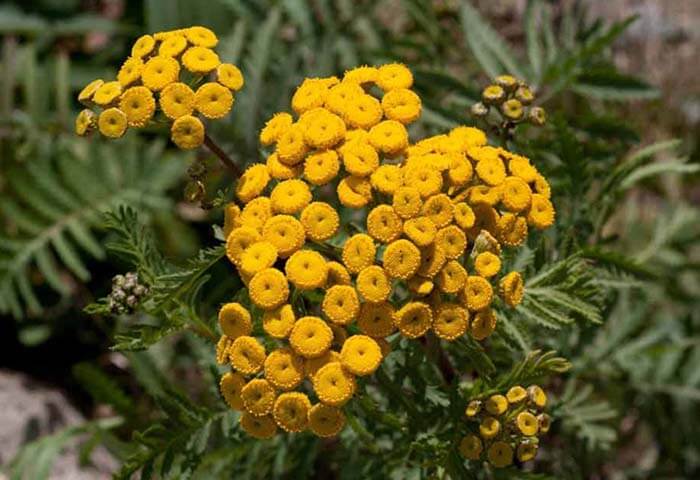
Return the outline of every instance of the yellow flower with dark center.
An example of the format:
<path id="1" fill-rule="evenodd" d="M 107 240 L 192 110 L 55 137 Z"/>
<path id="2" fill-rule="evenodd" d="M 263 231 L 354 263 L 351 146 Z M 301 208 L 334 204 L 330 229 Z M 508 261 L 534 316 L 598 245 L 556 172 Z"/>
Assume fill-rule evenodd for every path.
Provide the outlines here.
<path id="1" fill-rule="evenodd" d="M 513 456 L 513 450 L 511 446 L 502 441 L 496 441 L 488 448 L 487 457 L 490 463 L 495 467 L 502 468 L 512 464 Z"/>
<path id="2" fill-rule="evenodd" d="M 180 149 L 191 149 L 199 147 L 204 142 L 204 126 L 198 118 L 190 115 L 185 115 L 176 119 L 171 126 L 171 139 Z"/>
<path id="3" fill-rule="evenodd" d="M 373 238 L 383 243 L 389 243 L 399 238 L 402 231 L 402 220 L 390 205 L 379 205 L 370 211 L 367 217 L 367 233 Z"/>
<path id="4" fill-rule="evenodd" d="M 83 109 L 76 118 L 75 123 L 75 133 L 81 136 L 84 136 L 90 133 L 95 127 L 97 123 L 97 116 L 92 110 L 88 109 Z"/>
<path id="5" fill-rule="evenodd" d="M 267 241 L 260 241 L 251 245 L 242 253 L 239 264 L 239 269 L 243 274 L 251 277 L 260 271 L 273 266 L 277 260 L 277 248 L 271 243 Z"/>
<path id="6" fill-rule="evenodd" d="M 402 152 L 408 146 L 408 133 L 404 125 L 394 120 L 384 120 L 371 128 L 369 132 L 369 139 L 371 144 L 379 151 L 388 156 L 394 156 Z"/>
<path id="7" fill-rule="evenodd" d="M 549 227 L 554 223 L 555 215 L 554 208 L 550 200 L 543 195 L 537 193 L 532 195 L 532 202 L 527 214 L 527 223 L 538 229 L 545 229 Z"/>
<path id="8" fill-rule="evenodd" d="M 156 56 L 149 59 L 144 66 L 141 75 L 143 85 L 153 91 L 159 91 L 168 85 L 178 80 L 180 66 L 178 62 L 171 57 L 161 56 Z"/>
<path id="9" fill-rule="evenodd" d="M 117 75 L 118 82 L 124 87 L 128 86 L 136 82 L 140 79 L 142 69 L 144 65 L 142 60 L 137 57 L 129 57 L 122 65 Z"/>
<path id="10" fill-rule="evenodd" d="M 371 186 L 368 180 L 361 177 L 349 176 L 342 179 L 339 183 L 337 189 L 338 199 L 342 206 L 355 209 L 359 209 L 367 205 L 372 198 Z"/>
<path id="11" fill-rule="evenodd" d="M 449 197 L 445 194 L 438 194 L 432 196 L 426 200 L 421 209 L 421 213 L 431 219 L 437 228 L 441 228 L 450 224 L 454 215 L 454 207 Z"/>
<path id="12" fill-rule="evenodd" d="M 481 204 L 489 206 L 495 206 L 501 199 L 501 189 L 497 187 L 490 187 L 486 185 L 478 185 L 470 187 L 466 191 L 466 197 L 468 202 L 471 206 L 475 207 Z"/>
<path id="13" fill-rule="evenodd" d="M 289 166 L 280 162 L 277 153 L 273 153 L 268 156 L 266 163 L 270 176 L 275 179 L 281 180 L 285 180 L 301 176 L 300 175 L 302 170 L 300 165 L 294 166 Z"/>
<path id="14" fill-rule="evenodd" d="M 379 72 L 376 67 L 369 66 L 363 65 L 365 66 L 356 67 L 350 70 L 346 71 L 343 77 L 343 81 L 358 83 L 358 84 L 373 83 L 377 80 Z"/>
<path id="15" fill-rule="evenodd" d="M 101 134 L 110 138 L 119 138 L 123 136 L 127 128 L 127 118 L 123 111 L 117 108 L 109 108 L 100 113 L 98 120 L 98 127 Z"/>
<path id="16" fill-rule="evenodd" d="M 385 165 L 380 165 L 371 175 L 370 180 L 373 188 L 382 193 L 392 196 L 401 185 L 402 180 L 400 166 L 387 164 Z"/>
<path id="17" fill-rule="evenodd" d="M 497 85 L 488 85 L 482 92 L 482 99 L 486 104 L 491 105 L 498 104 L 502 102 L 505 98 L 505 90 L 501 86 Z"/>
<path id="18" fill-rule="evenodd" d="M 249 226 L 261 231 L 266 222 L 272 217 L 272 210 L 270 198 L 264 196 L 260 196 L 247 203 L 238 218 L 238 223 L 242 226 Z"/>
<path id="19" fill-rule="evenodd" d="M 331 261 L 327 262 L 328 272 L 328 276 L 326 284 L 326 287 L 329 288 L 334 285 L 349 285 L 351 282 L 351 278 L 349 273 L 345 267 L 340 262 Z"/>
<path id="20" fill-rule="evenodd" d="M 473 400 L 471 401 L 470 401 L 465 411 L 465 415 L 469 418 L 475 417 L 481 410 L 482 402 L 479 400 Z"/>
<path id="21" fill-rule="evenodd" d="M 519 444 L 516 451 L 517 453 L 517 457 L 520 462 L 526 462 L 532 460 L 536 457 L 537 451 L 537 444 L 530 442 L 524 442 Z"/>
<path id="22" fill-rule="evenodd" d="M 295 165 L 303 160 L 309 148 L 305 142 L 304 137 L 304 131 L 302 126 L 297 123 L 290 126 L 283 131 L 277 140 L 276 151 L 281 162 L 288 165 Z"/>
<path id="23" fill-rule="evenodd" d="M 450 260 L 445 264 L 436 277 L 436 282 L 439 289 L 445 293 L 455 294 L 462 290 L 467 280 L 467 273 L 463 266 L 456 260 Z"/>
<path id="24" fill-rule="evenodd" d="M 144 127 L 153 116 L 156 106 L 155 100 L 150 90 L 142 86 L 136 86 L 128 89 L 121 95 L 119 107 L 127 116 L 127 121 L 129 126 L 138 127 Z"/>
<path id="25" fill-rule="evenodd" d="M 386 92 L 397 89 L 409 89 L 413 84 L 413 76 L 410 70 L 405 65 L 398 63 L 382 65 L 378 70 L 376 82 L 379 87 Z"/>
<path id="26" fill-rule="evenodd" d="M 446 263 L 447 259 L 444 249 L 434 243 L 421 250 L 421 262 L 417 274 L 425 278 L 431 279 L 436 276 Z"/>
<path id="27" fill-rule="evenodd" d="M 358 275 L 356 281 L 357 288 L 361 295 L 368 302 L 376 303 L 386 301 L 389 297 L 391 293 L 391 283 L 383 268 L 377 265 L 371 265 L 361 270 Z"/>
<path id="28" fill-rule="evenodd" d="M 219 384 L 221 393 L 228 406 L 232 409 L 240 411 L 244 409 L 243 401 L 241 396 L 241 392 L 246 382 L 244 377 L 240 373 L 234 372 L 228 372 L 222 376 Z"/>
<path id="29" fill-rule="evenodd" d="M 518 155 L 511 155 L 508 162 L 508 169 L 511 175 L 522 179 L 527 183 L 533 182 L 538 174 L 537 169 L 532 166 L 528 158 Z"/>
<path id="30" fill-rule="evenodd" d="M 227 237 L 226 248 L 227 258 L 234 264 L 238 264 L 243 253 L 249 246 L 261 239 L 260 233 L 254 227 L 240 226 L 241 227 L 234 228 Z"/>
<path id="31" fill-rule="evenodd" d="M 302 382 L 304 375 L 304 362 L 302 358 L 298 356 L 289 348 L 280 348 L 270 353 L 265 360 L 264 365 L 264 373 L 265 379 L 276 388 L 282 390 L 290 390 L 295 388 Z"/>
<path id="32" fill-rule="evenodd" d="M 519 100 L 515 99 L 509 99 L 504 102 L 500 107 L 503 114 L 508 119 L 516 121 L 522 119 L 524 112 L 523 104 Z"/>
<path id="33" fill-rule="evenodd" d="M 87 105 L 92 99 L 94 95 L 97 91 L 105 82 L 101 79 L 96 79 L 87 84 L 81 91 L 78 96 L 78 100 L 82 103 Z"/>
<path id="34" fill-rule="evenodd" d="M 242 73 L 239 68 L 235 65 L 227 63 L 222 63 L 217 67 L 216 74 L 217 81 L 226 87 L 234 91 L 239 91 L 244 85 L 244 78 Z"/>
<path id="35" fill-rule="evenodd" d="M 259 139 L 262 145 L 269 145 L 278 141 L 278 139 L 293 125 L 293 119 L 291 115 L 285 112 L 281 112 L 273 115 L 271 119 L 267 121 L 265 127 L 260 132 Z"/>
<path id="36" fill-rule="evenodd" d="M 408 338 L 414 339 L 422 336 L 430 329 L 432 322 L 432 310 L 428 305 L 422 302 L 409 302 L 397 311 L 395 315 L 395 323 L 401 334 Z"/>
<path id="37" fill-rule="evenodd" d="M 152 52 L 155 46 L 155 39 L 150 35 L 143 35 L 136 40 L 132 47 L 131 53 L 133 57 L 138 58 L 142 58 Z"/>
<path id="38" fill-rule="evenodd" d="M 511 176 L 506 178 L 502 186 L 502 196 L 501 200 L 505 208 L 513 212 L 519 212 L 525 210 L 530 206 L 531 198 L 531 191 L 528 185 L 525 181 L 518 177 Z"/>
<path id="39" fill-rule="evenodd" d="M 469 310 L 474 311 L 482 310 L 490 305 L 493 295 L 493 289 L 490 283 L 484 278 L 480 276 L 469 276 L 464 288 L 464 292 Z"/>
<path id="40" fill-rule="evenodd" d="M 376 248 L 372 239 L 368 234 L 355 234 L 345 242 L 342 253 L 342 261 L 350 273 L 358 273 L 363 269 L 373 264 L 376 256 Z"/>
<path id="41" fill-rule="evenodd" d="M 364 334 L 377 338 L 387 336 L 394 332 L 395 328 L 394 321 L 394 308 L 392 304 L 388 302 L 372 303 L 368 302 L 361 305 L 360 313 L 358 318 L 357 325 Z"/>
<path id="42" fill-rule="evenodd" d="M 371 375 L 380 365 L 382 358 L 381 349 L 375 340 L 368 336 L 364 335 L 353 335 L 346 340 L 343 345 L 340 353 L 342 366 L 352 373 L 358 376 L 362 376 Z"/>
<path id="43" fill-rule="evenodd" d="M 419 268 L 421 261 L 421 254 L 417 247 L 409 241 L 404 239 L 400 239 L 390 243 L 385 250 L 383 257 L 383 263 L 386 273 L 392 278 L 407 279 L 413 276 Z"/>
<path id="44" fill-rule="evenodd" d="M 263 237 L 277 248 L 278 254 L 281 258 L 287 258 L 303 246 L 305 239 L 305 233 L 304 228 L 300 221 L 289 215 L 275 215 L 266 222 L 263 228 Z"/>
<path id="45" fill-rule="evenodd" d="M 358 315 L 360 308 L 360 302 L 356 291 L 354 287 L 347 285 L 336 285 L 328 289 L 325 293 L 321 306 L 323 314 L 331 321 L 340 325 L 347 325 L 353 321 Z"/>
<path id="46" fill-rule="evenodd" d="M 317 78 L 306 78 L 296 90 L 292 97 L 291 102 L 292 109 L 298 114 L 303 114 L 303 113 L 316 108 L 323 107 L 326 98 L 328 94 L 329 87 Z"/>
<path id="47" fill-rule="evenodd" d="M 265 349 L 254 337 L 248 336 L 240 336 L 234 340 L 229 349 L 229 357 L 232 367 L 237 371 L 244 375 L 254 375 L 262 369 L 265 358 Z M 244 399 L 245 404 L 245 395 L 243 395 Z"/>
<path id="48" fill-rule="evenodd" d="M 516 418 L 516 424 L 519 430 L 523 435 L 528 436 L 533 436 L 537 434 L 538 430 L 538 422 L 536 417 L 531 413 L 527 411 L 523 411 L 518 414 Z"/>
<path id="49" fill-rule="evenodd" d="M 186 50 L 181 59 L 183 66 L 189 71 L 195 74 L 204 75 L 216 69 L 221 63 L 217 54 L 212 50 L 208 48 L 200 46 L 193 46 Z"/>
<path id="50" fill-rule="evenodd" d="M 323 202 L 313 202 L 304 208 L 301 214 L 300 219 L 308 238 L 314 241 L 321 242 L 332 238 L 338 231 L 340 224 L 340 218 L 336 210 L 330 204 Z"/>
<path id="51" fill-rule="evenodd" d="M 497 320 L 494 311 L 490 309 L 477 311 L 470 325 L 470 332 L 473 338 L 480 341 L 491 335 L 495 330 Z"/>
<path id="52" fill-rule="evenodd" d="M 437 194 L 441 191 L 443 184 L 443 179 L 440 172 L 426 165 L 408 170 L 405 174 L 405 184 L 416 188 L 420 193 L 421 197 L 425 199 Z"/>
<path id="53" fill-rule="evenodd" d="M 475 435 L 471 434 L 471 435 L 464 436 L 460 442 L 459 449 L 460 453 L 468 460 L 478 460 L 480 457 L 483 450 L 483 444 L 481 440 Z"/>
<path id="54" fill-rule="evenodd" d="M 303 127 L 305 144 L 314 149 L 323 150 L 331 148 L 344 139 L 346 130 L 345 124 L 339 116 L 323 108 L 316 108 L 303 114 L 299 121 Z"/>
<path id="55" fill-rule="evenodd" d="M 281 394 L 275 402 L 273 410 L 273 416 L 277 424 L 284 430 L 288 432 L 300 432 L 306 429 L 308 424 L 308 414 L 311 408 L 311 404 L 308 398 L 305 394 L 298 392 L 287 392 Z"/>
<path id="56" fill-rule="evenodd" d="M 490 186 L 494 186 L 502 184 L 506 177 L 505 167 L 502 160 L 499 158 L 486 158 L 477 162 L 475 169 L 478 176 L 484 183 Z"/>
<path id="57" fill-rule="evenodd" d="M 263 164 L 254 164 L 246 169 L 242 176 L 239 178 L 236 189 L 236 194 L 242 202 L 247 203 L 262 193 L 270 180 L 270 176 L 266 166 Z"/>
<path id="58" fill-rule="evenodd" d="M 314 375 L 324 366 L 329 363 L 334 362 L 340 362 L 340 355 L 337 351 L 329 350 L 320 356 L 311 358 L 306 358 L 304 361 L 304 372 L 306 377 L 313 379 Z"/>
<path id="59" fill-rule="evenodd" d="M 332 86 L 329 90 L 325 100 L 325 107 L 334 113 L 343 116 L 349 105 L 356 98 L 366 94 L 364 91 L 358 84 L 351 82 L 342 82 Z"/>
<path id="60" fill-rule="evenodd" d="M 375 97 L 363 93 L 349 97 L 347 103 L 343 105 L 342 113 L 342 117 L 349 127 L 360 129 L 370 129 L 379 123 L 382 119 L 382 108 L 380 102 Z"/>
<path id="61" fill-rule="evenodd" d="M 421 113 L 421 101 L 419 96 L 414 92 L 408 89 L 398 88 L 400 89 L 394 89 L 386 93 L 382 98 L 381 104 L 386 118 L 391 120 L 395 120 L 403 124 L 408 124 L 418 119 Z"/>
<path id="62" fill-rule="evenodd" d="M 332 437 L 338 434 L 343 428 L 345 424 L 345 416 L 341 409 L 320 403 L 315 405 L 309 410 L 308 417 L 308 425 L 311 431 L 316 435 L 320 437 Z"/>
<path id="63" fill-rule="evenodd" d="M 463 154 L 454 154 L 450 156 L 450 164 L 447 172 L 450 183 L 454 186 L 462 186 L 467 184 L 472 179 L 473 173 L 473 167 Z"/>
<path id="64" fill-rule="evenodd" d="M 545 407 L 547 402 L 547 396 L 543 389 L 537 385 L 533 385 L 527 388 L 528 395 L 530 402 L 540 409 Z"/>
<path id="65" fill-rule="evenodd" d="M 312 250 L 298 250 L 286 261 L 285 270 L 288 279 L 297 288 L 303 290 L 309 290 L 322 287 L 326 283 L 328 271 L 326 261 L 320 253 Z"/>
<path id="66" fill-rule="evenodd" d="M 498 416 L 504 414 L 508 409 L 509 403 L 506 397 L 500 394 L 496 394 L 491 396 L 486 400 L 485 404 L 485 408 L 491 415 Z"/>
<path id="67" fill-rule="evenodd" d="M 420 247 L 425 247 L 433 242 L 437 233 L 437 229 L 433 221 L 428 216 L 422 216 L 406 220 L 403 225 L 403 233 L 416 245 Z"/>
<path id="68" fill-rule="evenodd" d="M 499 257 L 490 252 L 481 252 L 474 261 L 476 273 L 482 277 L 489 278 L 495 275 L 500 271 L 501 265 L 501 261 Z"/>
<path id="69" fill-rule="evenodd" d="M 227 303 L 219 310 L 218 319 L 221 330 L 229 339 L 234 340 L 242 336 L 249 336 L 252 331 L 252 327 L 251 316 L 248 310 L 239 303 Z"/>
<path id="70" fill-rule="evenodd" d="M 467 331 L 469 324 L 469 312 L 465 308 L 455 304 L 446 303 L 442 305 L 437 309 L 432 328 L 436 335 L 443 340 L 452 341 L 460 337 Z"/>
<path id="71" fill-rule="evenodd" d="M 275 186 L 270 195 L 273 210 L 278 213 L 289 214 L 297 213 L 303 210 L 312 200 L 312 194 L 307 184 L 301 180 L 297 179 L 289 179 L 281 182 Z"/>
<path id="72" fill-rule="evenodd" d="M 100 86 L 96 90 L 92 97 L 92 101 L 98 105 L 103 106 L 107 106 L 116 102 L 119 98 L 122 92 L 122 85 L 117 81 L 105 82 Z"/>
<path id="73" fill-rule="evenodd" d="M 233 96 L 230 90 L 218 83 L 212 82 L 208 82 L 199 87 L 195 94 L 195 108 L 205 117 L 211 119 L 216 119 L 224 117 L 230 111 L 233 104 Z"/>
<path id="74" fill-rule="evenodd" d="M 455 225 L 450 225 L 439 230 L 436 234 L 434 244 L 445 253 L 445 257 L 449 260 L 453 260 L 459 258 L 464 252 L 467 245 L 467 241 L 465 233 L 460 228 Z"/>
<path id="75" fill-rule="evenodd" d="M 504 301 L 509 306 L 514 307 L 521 303 L 524 293 L 524 285 L 522 277 L 519 272 L 510 272 L 502 278 L 499 285 L 500 287 L 500 294 Z"/>
<path id="76" fill-rule="evenodd" d="M 343 368 L 340 362 L 331 362 L 320 368 L 313 377 L 313 388 L 320 401 L 330 406 L 339 407 L 346 403 L 352 396 L 355 390 L 355 380 L 353 376 Z"/>
<path id="77" fill-rule="evenodd" d="M 501 430 L 501 424 L 495 417 L 485 416 L 479 426 L 479 431 L 481 436 L 486 439 L 490 439 L 496 437 Z"/>
<path id="78" fill-rule="evenodd" d="M 164 56 L 175 57 L 179 55 L 184 51 L 187 46 L 187 39 L 182 35 L 176 34 L 170 36 L 162 41 L 159 48 L 158 53 L 159 55 Z"/>
<path id="79" fill-rule="evenodd" d="M 277 433 L 277 427 L 271 415 L 267 415 L 259 417 L 254 416 L 248 413 L 244 413 L 240 418 L 240 424 L 242 429 L 248 434 L 257 439 L 263 440 L 272 438 Z"/>
<path id="80" fill-rule="evenodd" d="M 173 120 L 187 115 L 191 115 L 194 109 L 195 99 L 195 94 L 189 86 L 183 83 L 176 82 L 168 85 L 160 92 L 159 101 L 160 108 L 167 117 Z"/>
<path id="81" fill-rule="evenodd" d="M 459 202 L 454 207 L 454 220 L 457 225 L 461 228 L 466 230 L 474 226 L 475 220 L 475 216 L 474 212 L 469 205 L 463 202 Z"/>
<path id="82" fill-rule="evenodd" d="M 257 417 L 264 416 L 271 413 L 276 397 L 275 391 L 272 385 L 267 380 L 258 378 L 249 381 L 242 389 L 241 396 L 246 412 Z"/>
<path id="83" fill-rule="evenodd" d="M 286 302 L 289 294 L 289 286 L 287 280 L 282 272 L 273 268 L 269 268 L 256 273 L 250 281 L 248 288 L 250 297 L 254 304 L 265 310 L 269 310 L 274 309 Z"/>
<path id="84" fill-rule="evenodd" d="M 312 358 L 321 356 L 330 349 L 331 343 L 333 338 L 333 334 L 329 326 L 320 318 L 311 316 L 307 316 L 299 319 L 295 324 L 289 337 L 289 343 L 296 353 L 306 358 Z"/>
<path id="85" fill-rule="evenodd" d="M 517 246 L 523 243 L 527 236 L 528 230 L 526 217 L 516 215 L 511 213 L 504 213 L 498 220 L 496 226 L 496 235 L 501 243 L 508 246 Z"/>
<path id="86" fill-rule="evenodd" d="M 217 36 L 208 28 L 201 26 L 195 26 L 185 29 L 185 34 L 187 38 L 192 44 L 204 47 L 211 48 L 215 47 L 218 42 Z"/>
<path id="87" fill-rule="evenodd" d="M 347 172 L 353 175 L 361 177 L 366 177 L 372 174 L 379 166 L 379 157 L 376 150 L 368 143 L 357 141 L 344 144 L 339 150 L 342 156 L 344 166 Z"/>
<path id="88" fill-rule="evenodd" d="M 514 404 L 520 403 L 527 398 L 527 391 L 521 386 L 517 385 L 510 388 L 506 394 L 506 397 L 509 403 Z"/>
<path id="89" fill-rule="evenodd" d="M 311 154 L 306 159 L 304 163 L 304 176 L 308 182 L 314 185 L 323 185 L 329 183 L 337 176 L 340 169 L 340 162 L 337 154 L 335 150 L 327 150 Z"/>
<path id="90" fill-rule="evenodd" d="M 263 330 L 269 335 L 274 338 L 280 339 L 287 338 L 291 331 L 296 320 L 294 311 L 291 305 L 287 304 L 272 310 L 267 310 L 263 313 L 262 322 Z"/>
<path id="91" fill-rule="evenodd" d="M 414 217 L 420 212 L 422 205 L 421 193 L 417 188 L 410 186 L 404 186 L 396 189 L 393 198 L 392 205 L 396 213 L 402 218 L 406 219 Z"/>

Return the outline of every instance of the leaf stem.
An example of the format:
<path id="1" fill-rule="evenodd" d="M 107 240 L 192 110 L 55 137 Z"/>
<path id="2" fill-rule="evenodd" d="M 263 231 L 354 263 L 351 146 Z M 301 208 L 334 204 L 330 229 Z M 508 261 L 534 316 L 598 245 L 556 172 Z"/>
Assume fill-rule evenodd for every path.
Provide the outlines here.
<path id="1" fill-rule="evenodd" d="M 206 145 L 210 151 L 216 155 L 224 165 L 232 174 L 236 178 L 240 177 L 242 173 L 240 169 L 226 153 L 205 133 L 204 140 L 204 145 Z"/>

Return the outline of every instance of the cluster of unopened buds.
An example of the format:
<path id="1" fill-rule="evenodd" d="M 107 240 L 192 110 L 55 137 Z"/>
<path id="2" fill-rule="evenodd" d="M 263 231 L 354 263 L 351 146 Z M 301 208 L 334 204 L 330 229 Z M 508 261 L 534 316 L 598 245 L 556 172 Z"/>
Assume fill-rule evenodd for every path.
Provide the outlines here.
<path id="1" fill-rule="evenodd" d="M 477 117 L 486 118 L 493 109 L 499 113 L 501 118 L 505 119 L 505 124 L 516 124 L 527 120 L 534 125 L 541 126 L 546 122 L 546 115 L 544 109 L 538 106 L 532 106 L 535 96 L 530 86 L 510 75 L 501 75 L 496 78 L 493 84 L 486 86 L 482 92 L 482 100 L 474 104 L 471 109 L 472 114 Z"/>
<path id="2" fill-rule="evenodd" d="M 309 429 L 318 436 L 334 436 L 345 426 L 342 406 L 351 399 L 357 387 L 356 377 L 372 375 L 390 350 L 387 338 L 399 335 L 412 340 L 431 334 L 450 342 L 468 334 L 481 342 L 494 332 L 497 321 L 493 301 L 512 308 L 521 301 L 525 288 L 519 272 L 502 272 L 501 249 L 521 245 L 530 227 L 545 229 L 555 221 L 548 183 L 526 157 L 489 145 L 483 131 L 465 126 L 411 144 L 406 126 L 421 116 L 421 98 L 412 90 L 413 76 L 405 65 L 391 64 L 378 67 L 360 67 L 347 72 L 342 78 L 307 78 L 297 89 L 290 104 L 295 113 L 277 112 L 260 132 L 261 145 L 270 148 L 266 162 L 249 166 L 236 185 L 237 204 L 227 205 L 224 229 L 227 255 L 247 287 L 247 298 L 223 305 L 218 316 L 222 335 L 217 347 L 217 360 L 233 368 L 221 379 L 221 391 L 231 408 L 243 411 L 240 424 L 252 437 L 269 438 L 280 428 L 291 433 Z"/>
<path id="3" fill-rule="evenodd" d="M 235 65 L 221 62 L 214 48 L 219 40 L 212 31 L 204 27 L 195 26 L 189 28 L 141 36 L 133 45 L 130 57 L 122 64 L 115 81 L 93 80 L 81 91 L 78 98 L 87 108 L 81 111 L 76 119 L 75 128 L 78 135 L 86 135 L 95 129 L 108 138 L 121 138 L 129 127 L 142 128 L 154 121 L 161 123 L 170 123 L 171 139 L 180 148 L 189 149 L 201 146 L 205 139 L 205 127 L 202 119 L 220 119 L 232 109 L 235 92 L 242 88 L 244 81 L 241 72 Z"/>
<path id="4" fill-rule="evenodd" d="M 532 385 L 526 389 L 521 386 L 513 386 L 504 394 L 495 394 L 483 399 L 470 400 L 465 413 L 471 430 L 479 430 L 463 437 L 459 446 L 460 453 L 469 460 L 480 460 L 485 452 L 487 461 L 494 466 L 500 468 L 513 464 L 514 454 L 520 462 L 526 462 L 535 458 L 538 448 L 538 436 L 548 433 L 551 421 L 549 416 L 543 412 L 547 402 L 547 395 L 540 386 Z"/>
<path id="5" fill-rule="evenodd" d="M 127 314 L 133 312 L 136 307 L 148 292 L 148 288 L 139 282 L 138 274 L 134 272 L 129 272 L 123 275 L 117 275 L 113 278 L 112 285 L 112 290 L 108 298 L 108 304 L 111 312 L 115 314 Z"/>

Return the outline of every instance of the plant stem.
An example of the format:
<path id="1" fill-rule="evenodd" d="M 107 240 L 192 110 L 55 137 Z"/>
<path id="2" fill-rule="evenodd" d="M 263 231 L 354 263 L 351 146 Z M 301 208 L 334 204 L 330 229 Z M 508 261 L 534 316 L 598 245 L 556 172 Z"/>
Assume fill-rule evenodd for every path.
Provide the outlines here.
<path id="1" fill-rule="evenodd" d="M 219 158 L 224 165 L 236 178 L 240 177 L 242 172 L 239 168 L 227 154 L 205 133 L 204 143 L 209 149 L 213 153 Z"/>

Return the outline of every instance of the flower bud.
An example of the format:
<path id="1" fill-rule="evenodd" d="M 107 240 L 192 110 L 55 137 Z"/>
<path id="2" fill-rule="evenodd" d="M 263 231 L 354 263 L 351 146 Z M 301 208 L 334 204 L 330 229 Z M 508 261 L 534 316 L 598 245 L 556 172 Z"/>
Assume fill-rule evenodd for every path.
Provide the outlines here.
<path id="1" fill-rule="evenodd" d="M 501 75 L 495 78 L 495 82 L 498 86 L 502 87 L 505 91 L 510 92 L 514 91 L 518 87 L 519 83 L 517 79 L 511 75 Z"/>
<path id="2" fill-rule="evenodd" d="M 530 105 L 534 100 L 534 95 L 532 91 L 528 86 L 522 85 L 516 90 L 515 97 L 518 100 L 524 105 Z"/>
<path id="3" fill-rule="evenodd" d="M 506 118 L 513 121 L 517 121 L 522 119 L 524 113 L 523 104 L 519 100 L 511 99 L 504 102 L 501 106 L 501 111 Z"/>
<path id="4" fill-rule="evenodd" d="M 485 104 L 494 105 L 500 104 L 504 100 L 506 96 L 506 92 L 501 86 L 497 85 L 488 85 L 482 92 L 482 98 Z"/>
<path id="5" fill-rule="evenodd" d="M 483 117 L 487 115 L 489 110 L 488 108 L 485 104 L 481 102 L 476 102 L 478 103 L 473 104 L 471 108 L 471 114 L 475 116 L 476 117 Z"/>
<path id="6" fill-rule="evenodd" d="M 546 114 L 543 108 L 539 107 L 534 107 L 529 110 L 528 119 L 533 125 L 540 126 L 544 125 L 546 122 Z"/>

